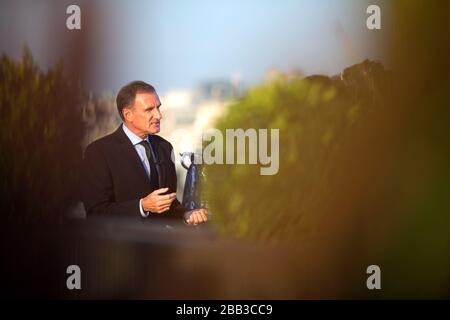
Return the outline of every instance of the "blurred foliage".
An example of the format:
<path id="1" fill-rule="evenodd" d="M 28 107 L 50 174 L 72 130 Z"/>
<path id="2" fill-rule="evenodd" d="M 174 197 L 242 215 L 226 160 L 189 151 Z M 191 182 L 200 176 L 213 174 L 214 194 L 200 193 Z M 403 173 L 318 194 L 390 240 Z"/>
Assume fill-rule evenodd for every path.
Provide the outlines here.
<path id="1" fill-rule="evenodd" d="M 81 110 L 82 92 L 76 81 L 71 81 L 60 62 L 46 72 L 42 72 L 35 64 L 29 51 L 26 47 L 21 59 L 16 62 L 3 55 L 0 61 L 0 172 L 2 179 L 0 187 L 2 221 L 24 223 L 34 222 L 59 222 L 66 206 L 77 199 L 77 171 L 81 158 L 81 144 L 83 136 L 83 127 Z"/>
<path id="2" fill-rule="evenodd" d="M 377 108 L 388 87 L 387 74 L 380 63 L 367 61 L 344 70 L 341 77 L 310 76 L 304 79 L 281 76 L 263 85 L 250 90 L 244 97 L 230 106 L 226 115 L 217 123 L 217 127 L 225 134 L 225 128 L 244 128 L 266 129 L 278 128 L 280 132 L 280 162 L 278 174 L 271 176 L 260 176 L 259 171 L 261 165 L 236 165 L 232 166 L 214 165 L 207 168 L 209 184 L 222 186 L 218 188 L 208 188 L 208 194 L 215 220 L 223 232 L 242 237 L 249 237 L 257 239 L 287 239 L 304 237 L 315 230 L 313 220 L 317 220 L 317 208 L 332 191 L 329 182 L 335 173 L 335 159 L 340 150 L 342 142 L 354 133 L 360 119 L 366 117 Z M 248 159 L 248 147 L 245 158 Z"/>
<path id="3" fill-rule="evenodd" d="M 447 34 L 447 14 L 450 4 L 443 1 L 428 3 L 417 0 L 400 0 L 392 3 L 392 19 L 395 26 L 386 42 L 389 58 L 389 72 L 383 71 L 381 65 L 368 61 L 347 69 L 339 76 L 330 79 L 323 76 L 289 80 L 283 79 L 257 87 L 231 106 L 228 113 L 218 122 L 219 128 L 280 128 L 280 170 L 276 176 L 260 176 L 257 165 L 208 166 L 208 196 L 216 227 L 224 234 L 255 241 L 282 243 L 297 253 L 297 259 L 307 266 L 307 276 L 299 273 L 299 291 L 314 288 L 335 288 L 331 296 L 351 296 L 395 298 L 441 298 L 450 296 L 450 120 L 450 42 Z M 369 291 L 365 286 L 365 268 L 371 264 L 380 265 L 382 273 L 382 290 Z M 325 278 L 329 281 L 325 287 L 320 281 Z"/>
<path id="4" fill-rule="evenodd" d="M 450 9 L 450 3 L 442 0 L 430 2 L 401 0 L 393 3 L 396 25 L 389 43 L 393 66 L 396 73 L 395 98 L 390 104 L 393 110 L 390 114 L 394 120 L 390 126 L 397 126 L 398 140 L 403 146 L 396 154 L 402 166 L 402 182 L 398 204 L 392 212 L 398 215 L 397 227 L 391 234 L 383 255 L 385 267 L 390 270 L 385 281 L 392 284 L 384 290 L 384 297 L 411 296 L 421 298 L 450 298 L 450 125 L 450 39 L 447 34 L 448 27 L 447 16 Z"/>

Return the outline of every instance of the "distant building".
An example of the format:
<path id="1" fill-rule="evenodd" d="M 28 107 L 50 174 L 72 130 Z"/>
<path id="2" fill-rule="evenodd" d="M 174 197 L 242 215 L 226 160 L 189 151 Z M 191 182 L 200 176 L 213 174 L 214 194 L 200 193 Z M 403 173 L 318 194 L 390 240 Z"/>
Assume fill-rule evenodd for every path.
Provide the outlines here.
<path id="1" fill-rule="evenodd" d="M 179 153 L 189 151 L 198 153 L 201 149 L 201 139 L 202 135 L 205 130 L 214 126 L 215 119 L 224 113 L 229 101 L 238 97 L 241 91 L 239 79 L 236 77 L 232 80 L 223 80 L 207 81 L 202 83 L 192 90 L 172 90 L 162 95 L 161 96 L 163 118 L 160 135 L 169 140 L 174 147 L 176 164 L 178 176 L 178 188 L 177 193 L 180 200 L 181 200 L 185 178 L 185 170 L 180 163 Z"/>

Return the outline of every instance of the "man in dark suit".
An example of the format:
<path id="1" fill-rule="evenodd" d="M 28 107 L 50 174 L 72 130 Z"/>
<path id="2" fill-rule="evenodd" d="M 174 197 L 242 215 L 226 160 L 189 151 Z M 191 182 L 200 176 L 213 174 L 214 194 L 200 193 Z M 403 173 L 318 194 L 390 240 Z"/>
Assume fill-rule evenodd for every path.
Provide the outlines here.
<path id="1" fill-rule="evenodd" d="M 82 171 L 82 198 L 88 217 L 94 215 L 143 217 L 158 216 L 182 219 L 189 225 L 195 225 L 206 222 L 208 213 L 205 209 L 186 211 L 176 198 L 176 190 L 177 180 L 172 145 L 161 137 L 156 135 L 160 130 L 160 123 L 162 116 L 160 111 L 161 103 L 155 89 L 150 85 L 141 81 L 134 81 L 121 88 L 117 96 L 116 102 L 118 110 L 123 122 L 115 132 L 97 140 L 86 147 Z"/>

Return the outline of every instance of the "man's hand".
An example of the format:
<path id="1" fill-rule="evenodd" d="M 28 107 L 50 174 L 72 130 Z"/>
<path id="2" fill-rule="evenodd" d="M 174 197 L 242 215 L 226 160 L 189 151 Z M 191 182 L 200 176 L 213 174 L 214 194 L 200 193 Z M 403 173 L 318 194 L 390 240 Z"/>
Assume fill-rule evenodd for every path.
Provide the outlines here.
<path id="1" fill-rule="evenodd" d="M 190 225 L 195 225 L 199 224 L 204 223 L 208 220 L 207 215 L 208 217 L 208 211 L 205 209 L 197 209 L 186 212 L 184 215 L 185 221 L 185 222 Z"/>
<path id="2" fill-rule="evenodd" d="M 176 198 L 176 193 L 173 193 L 165 195 L 160 195 L 165 192 L 169 189 L 167 188 L 162 188 L 154 191 L 144 198 L 143 198 L 141 203 L 144 210 L 159 214 L 169 210 L 172 203 Z"/>

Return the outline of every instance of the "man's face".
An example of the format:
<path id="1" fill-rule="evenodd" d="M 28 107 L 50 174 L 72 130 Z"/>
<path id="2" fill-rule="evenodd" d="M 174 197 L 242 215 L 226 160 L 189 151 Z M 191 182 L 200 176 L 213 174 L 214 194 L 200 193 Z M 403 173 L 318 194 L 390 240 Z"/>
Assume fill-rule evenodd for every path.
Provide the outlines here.
<path id="1" fill-rule="evenodd" d="M 160 121 L 162 117 L 160 110 L 161 103 L 157 94 L 145 92 L 143 93 L 136 93 L 135 99 L 133 107 L 124 109 L 124 117 L 128 128 L 140 137 L 144 137 L 149 134 L 157 134 L 160 130 Z"/>

